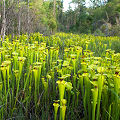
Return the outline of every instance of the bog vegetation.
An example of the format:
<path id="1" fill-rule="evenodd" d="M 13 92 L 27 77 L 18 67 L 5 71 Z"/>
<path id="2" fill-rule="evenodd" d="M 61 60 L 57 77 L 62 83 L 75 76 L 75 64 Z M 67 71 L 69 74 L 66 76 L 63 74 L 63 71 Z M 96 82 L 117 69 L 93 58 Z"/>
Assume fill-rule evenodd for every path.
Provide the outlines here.
<path id="1" fill-rule="evenodd" d="M 102 119 L 107 120 L 120 120 L 120 37 L 104 37 L 89 35 L 82 35 L 61 33 L 57 33 L 49 37 L 43 35 L 39 33 L 29 34 L 29 40 L 27 34 L 25 35 L 16 36 L 13 38 L 10 36 L 6 36 L 4 41 L 1 40 L 0 49 L 0 115 L 0 120 L 7 119 L 16 119 L 20 120 L 24 119 L 57 120 L 73 120 L 77 119 L 92 120 L 98 120 Z"/>

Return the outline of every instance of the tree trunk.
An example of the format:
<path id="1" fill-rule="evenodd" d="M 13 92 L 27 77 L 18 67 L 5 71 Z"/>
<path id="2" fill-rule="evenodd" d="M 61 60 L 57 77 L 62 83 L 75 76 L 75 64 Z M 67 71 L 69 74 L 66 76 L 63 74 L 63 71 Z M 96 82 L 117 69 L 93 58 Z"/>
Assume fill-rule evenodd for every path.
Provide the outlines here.
<path id="1" fill-rule="evenodd" d="M 56 20 L 56 0 L 54 0 L 53 3 L 54 4 L 53 9 L 53 15 Z"/>
<path id="2" fill-rule="evenodd" d="M 18 17 L 18 33 L 20 37 L 20 33 L 21 23 L 21 10 L 20 5 L 20 1 L 18 0 L 18 6 L 19 10 Z"/>
<path id="3" fill-rule="evenodd" d="M 28 19 L 27 23 L 28 21 L 28 26 L 27 30 L 28 36 L 30 32 L 29 27 L 30 23 L 29 25 L 30 21 L 30 17 L 29 12 L 29 0 L 28 1 L 28 5 L 27 3 L 28 11 Z"/>
<path id="4" fill-rule="evenodd" d="M 6 29 L 6 23 L 5 10 L 5 0 L 3 0 L 3 17 L 2 24 L 1 35 L 0 40 L 2 36 L 3 41 L 4 41 Z"/>
<path id="5" fill-rule="evenodd" d="M 120 25 L 120 21 L 118 17 L 115 17 L 117 26 L 119 26 Z"/>

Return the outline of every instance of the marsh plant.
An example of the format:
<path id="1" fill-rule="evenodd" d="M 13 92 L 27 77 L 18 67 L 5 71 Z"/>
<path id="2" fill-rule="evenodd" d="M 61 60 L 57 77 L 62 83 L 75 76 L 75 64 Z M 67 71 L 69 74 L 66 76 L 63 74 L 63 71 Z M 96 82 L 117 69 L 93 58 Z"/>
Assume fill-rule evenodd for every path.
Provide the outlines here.
<path id="1" fill-rule="evenodd" d="M 116 46 L 120 45 L 120 37 L 104 37 L 89 35 L 80 35 L 68 33 L 57 33 L 54 35 L 48 36 L 44 36 L 39 33 L 29 34 L 29 40 L 27 35 L 14 36 L 14 39 L 6 35 L 5 39 L 0 46 L 0 120 L 7 119 L 23 119 L 58 120 L 80 119 L 89 120 L 120 120 L 120 49 Z"/>

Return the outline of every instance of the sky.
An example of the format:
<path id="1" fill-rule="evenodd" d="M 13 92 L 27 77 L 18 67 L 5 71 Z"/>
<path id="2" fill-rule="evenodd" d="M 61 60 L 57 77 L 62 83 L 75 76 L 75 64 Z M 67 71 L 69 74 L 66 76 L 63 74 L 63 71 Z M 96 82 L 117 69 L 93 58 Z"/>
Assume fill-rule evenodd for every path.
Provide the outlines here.
<path id="1" fill-rule="evenodd" d="M 67 11 L 69 7 L 69 3 L 73 0 L 64 0 L 64 5 L 63 3 L 64 9 L 64 11 Z M 91 1 L 87 0 L 86 1 L 86 6 L 89 6 L 89 2 Z M 72 9 L 74 9 L 75 5 L 74 7 L 74 4 L 71 4 Z"/>

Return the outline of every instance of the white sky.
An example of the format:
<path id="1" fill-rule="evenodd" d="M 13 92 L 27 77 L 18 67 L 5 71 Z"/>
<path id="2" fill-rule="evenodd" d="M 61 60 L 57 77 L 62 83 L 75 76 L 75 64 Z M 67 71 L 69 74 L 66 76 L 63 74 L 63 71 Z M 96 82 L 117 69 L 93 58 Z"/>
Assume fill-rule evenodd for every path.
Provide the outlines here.
<path id="1" fill-rule="evenodd" d="M 73 0 L 64 0 L 64 5 L 63 3 L 64 9 L 64 11 L 68 10 L 69 6 L 69 3 Z M 90 3 L 89 2 L 91 1 L 87 0 L 86 1 L 86 6 L 89 6 Z M 71 4 L 71 6 L 74 10 L 75 5 L 74 7 L 74 4 Z"/>

